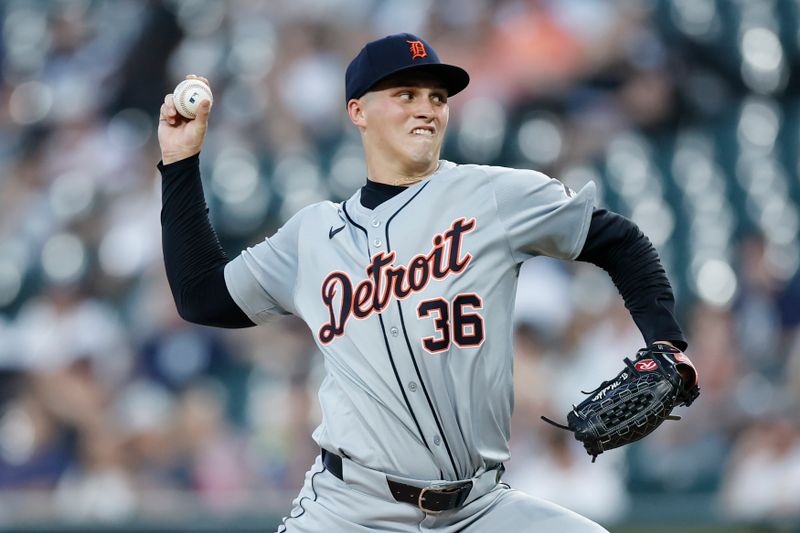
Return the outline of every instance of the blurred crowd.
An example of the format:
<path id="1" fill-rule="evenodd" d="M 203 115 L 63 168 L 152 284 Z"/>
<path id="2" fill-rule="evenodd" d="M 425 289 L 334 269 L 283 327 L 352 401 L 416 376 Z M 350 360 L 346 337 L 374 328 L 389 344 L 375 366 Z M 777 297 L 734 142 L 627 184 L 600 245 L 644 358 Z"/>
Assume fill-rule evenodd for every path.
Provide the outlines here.
<path id="1" fill-rule="evenodd" d="M 602 205 L 633 218 L 658 247 L 677 294 L 679 312 L 701 380 L 701 399 L 639 444 L 603 454 L 594 465 L 570 435 L 539 422 L 540 414 L 561 418 L 584 391 L 620 371 L 621 356 L 633 354 L 644 342 L 605 273 L 592 266 L 537 258 L 522 267 L 516 315 L 516 400 L 508 483 L 609 524 L 631 520 L 800 521 L 800 228 L 799 124 L 800 3 L 792 0 L 626 0 L 312 0 L 272 1 L 4 0 L 0 10 L 0 525 L 40 518 L 122 521 L 138 516 L 165 517 L 194 512 L 286 511 L 317 451 L 309 436 L 320 418 L 315 393 L 324 369 L 307 327 L 290 318 L 260 328 L 226 331 L 190 325 L 177 317 L 163 269 L 160 246 L 157 110 L 164 96 L 189 72 L 210 78 L 215 99 L 201 165 L 212 218 L 229 256 L 269 235 L 298 209 L 314 201 L 347 198 L 366 178 L 357 131 L 345 121 L 343 72 L 348 61 L 371 38 L 402 31 L 423 34 L 446 61 L 466 67 L 473 79 L 469 88 L 453 100 L 445 159 L 540 169 L 576 188 L 594 179 Z"/>

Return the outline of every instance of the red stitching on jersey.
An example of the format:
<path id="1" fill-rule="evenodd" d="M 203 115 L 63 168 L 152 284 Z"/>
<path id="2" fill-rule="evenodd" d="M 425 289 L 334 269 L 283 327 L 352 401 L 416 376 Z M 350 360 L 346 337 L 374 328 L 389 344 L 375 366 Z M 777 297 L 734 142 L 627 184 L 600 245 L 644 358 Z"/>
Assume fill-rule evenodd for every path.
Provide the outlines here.
<path id="1" fill-rule="evenodd" d="M 423 291 L 432 279 L 442 279 L 450 275 L 462 273 L 472 259 L 471 253 L 461 256 L 463 236 L 477 228 L 476 220 L 462 217 L 452 222 L 447 230 L 434 236 L 432 240 L 433 247 L 428 254 L 420 254 L 412 258 L 407 266 L 391 266 L 396 257 L 394 252 L 387 254 L 382 252 L 375 254 L 365 270 L 366 278 L 354 287 L 351 279 L 346 273 L 339 271 L 332 272 L 326 276 L 321 286 L 322 303 L 328 308 L 329 320 L 319 328 L 318 337 L 324 345 L 344 334 L 346 323 L 351 315 L 360 320 L 383 311 L 392 299 L 403 300 L 411 294 Z M 341 292 L 341 298 L 337 308 L 337 287 Z M 449 253 L 444 253 L 445 247 Z"/>

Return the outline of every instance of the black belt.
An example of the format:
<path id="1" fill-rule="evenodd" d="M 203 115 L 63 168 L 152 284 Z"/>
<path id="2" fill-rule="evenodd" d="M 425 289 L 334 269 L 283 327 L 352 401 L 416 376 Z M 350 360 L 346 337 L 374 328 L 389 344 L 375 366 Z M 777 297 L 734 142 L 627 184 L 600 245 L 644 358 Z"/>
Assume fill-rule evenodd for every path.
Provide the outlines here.
<path id="1" fill-rule="evenodd" d="M 441 487 L 436 485 L 421 488 L 386 479 L 392 494 L 396 501 L 415 505 L 428 514 L 434 514 L 461 507 L 468 497 L 473 485 L 472 481 L 459 482 Z M 337 455 L 322 448 L 322 461 L 326 468 L 339 479 L 343 481 L 342 466 L 342 459 Z"/>

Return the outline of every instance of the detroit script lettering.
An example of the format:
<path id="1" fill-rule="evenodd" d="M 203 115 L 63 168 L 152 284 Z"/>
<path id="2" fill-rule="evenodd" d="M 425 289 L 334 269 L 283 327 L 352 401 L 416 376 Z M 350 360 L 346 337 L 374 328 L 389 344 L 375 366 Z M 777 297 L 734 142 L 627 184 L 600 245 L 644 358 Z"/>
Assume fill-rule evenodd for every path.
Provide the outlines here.
<path id="1" fill-rule="evenodd" d="M 414 256 L 407 265 L 393 266 L 395 252 L 375 254 L 366 268 L 366 278 L 354 286 L 348 274 L 338 271 L 331 272 L 324 280 L 321 287 L 322 302 L 329 310 L 329 321 L 319 329 L 318 338 L 323 344 L 327 344 L 344 333 L 347 321 L 352 315 L 359 319 L 365 319 L 373 313 L 379 313 L 387 307 L 393 297 L 400 301 L 411 294 L 424 290 L 431 279 L 443 279 L 452 274 L 459 274 L 466 268 L 473 257 L 468 253 L 461 257 L 462 236 L 476 228 L 475 218 L 467 220 L 463 217 L 454 221 L 446 231 L 436 234 L 432 240 L 433 246 L 429 253 Z"/>

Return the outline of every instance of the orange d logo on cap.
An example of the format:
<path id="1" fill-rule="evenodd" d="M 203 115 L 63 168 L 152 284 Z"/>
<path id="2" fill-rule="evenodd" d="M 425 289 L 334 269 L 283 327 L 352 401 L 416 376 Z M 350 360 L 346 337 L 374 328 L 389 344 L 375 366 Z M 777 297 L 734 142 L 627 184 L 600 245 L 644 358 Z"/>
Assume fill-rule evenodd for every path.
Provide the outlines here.
<path id="1" fill-rule="evenodd" d="M 412 54 L 412 59 L 424 58 L 428 55 L 423 42 L 419 40 L 413 41 L 405 41 L 410 44 L 410 50 Z"/>
<path id="2" fill-rule="evenodd" d="M 445 86 L 450 97 L 465 89 L 469 82 L 469 76 L 465 70 L 457 66 L 441 63 L 435 50 L 424 38 L 408 33 L 402 33 L 387 36 L 367 43 L 350 63 L 345 74 L 345 101 L 361 97 L 380 81 L 392 75 L 411 70 L 421 69 L 439 79 Z"/>

